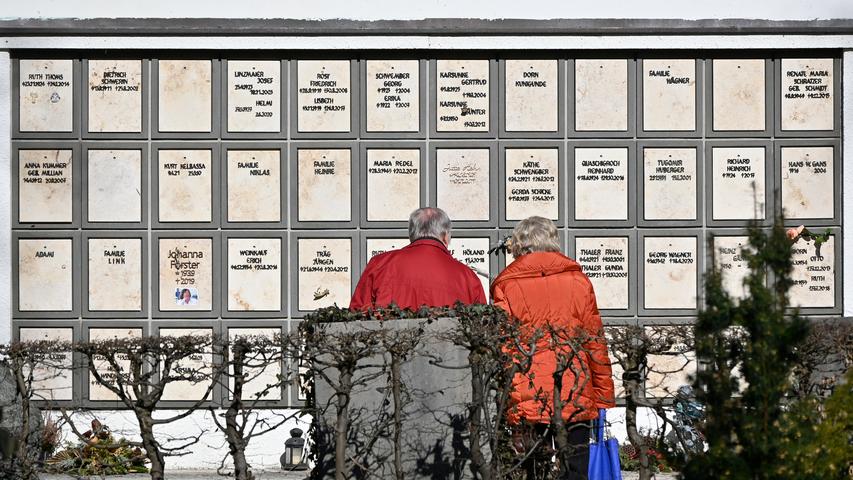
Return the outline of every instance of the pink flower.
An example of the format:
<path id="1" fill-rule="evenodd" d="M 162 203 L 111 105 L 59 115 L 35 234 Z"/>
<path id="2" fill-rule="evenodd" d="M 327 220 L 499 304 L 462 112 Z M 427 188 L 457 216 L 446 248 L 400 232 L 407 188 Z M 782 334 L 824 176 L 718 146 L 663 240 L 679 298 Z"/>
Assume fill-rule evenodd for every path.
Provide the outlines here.
<path id="1" fill-rule="evenodd" d="M 790 241 L 796 241 L 801 235 L 805 229 L 804 225 L 797 226 L 799 227 L 791 228 L 787 229 L 786 234 Z"/>

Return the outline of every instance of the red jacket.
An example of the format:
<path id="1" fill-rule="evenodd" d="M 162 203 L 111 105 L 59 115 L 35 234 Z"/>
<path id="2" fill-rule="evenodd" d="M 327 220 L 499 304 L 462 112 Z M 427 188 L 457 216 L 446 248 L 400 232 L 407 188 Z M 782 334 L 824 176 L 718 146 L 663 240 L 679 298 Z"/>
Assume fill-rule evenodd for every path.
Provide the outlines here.
<path id="1" fill-rule="evenodd" d="M 385 307 L 393 303 L 402 308 L 416 309 L 425 305 L 431 307 L 453 306 L 458 300 L 465 304 L 483 304 L 487 303 L 481 282 L 471 269 L 453 257 L 443 243 L 435 239 L 428 238 L 417 240 L 404 248 L 383 253 L 372 258 L 367 265 L 359 281 L 350 303 L 350 309 L 364 309 L 370 307 Z"/>
<path id="2" fill-rule="evenodd" d="M 523 332 L 530 335 L 538 329 L 545 335 L 537 342 L 537 349 L 530 372 L 516 376 L 511 397 L 512 405 L 508 416 L 511 424 L 523 419 L 533 423 L 550 423 L 553 402 L 554 384 L 553 377 L 557 364 L 557 353 L 562 350 L 568 358 L 573 358 L 574 368 L 566 368 L 562 378 L 563 419 L 567 421 L 582 421 L 597 418 L 599 408 L 611 408 L 615 406 L 614 389 L 610 361 L 603 335 L 603 329 L 591 282 L 574 260 L 555 252 L 537 252 L 521 256 L 500 273 L 491 287 L 493 302 L 521 322 Z M 564 339 L 552 344 L 549 325 L 555 330 L 554 335 L 576 336 L 580 334 L 587 339 L 576 356 L 571 354 Z"/>

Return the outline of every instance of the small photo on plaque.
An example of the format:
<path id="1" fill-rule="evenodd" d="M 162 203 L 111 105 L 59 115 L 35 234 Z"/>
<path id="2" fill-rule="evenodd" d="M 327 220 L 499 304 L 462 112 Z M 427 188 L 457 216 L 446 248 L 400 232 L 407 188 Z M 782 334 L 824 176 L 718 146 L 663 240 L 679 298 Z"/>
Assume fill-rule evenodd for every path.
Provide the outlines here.
<path id="1" fill-rule="evenodd" d="M 282 166 L 280 150 L 249 150 L 227 149 L 227 221 L 237 223 L 266 222 L 277 223 L 282 221 L 282 203 L 281 198 Z"/>
<path id="2" fill-rule="evenodd" d="M 281 128 L 281 61 L 246 61 L 228 60 L 227 65 L 227 131 L 234 133 L 261 132 L 279 132 Z"/>
<path id="3" fill-rule="evenodd" d="M 143 247 L 141 238 L 88 238 L 88 308 L 92 311 L 141 311 L 143 307 L 143 260 L 142 255 Z"/>
<path id="4" fill-rule="evenodd" d="M 324 149 L 312 149 L 298 148 L 296 170 L 297 178 L 297 217 L 299 222 L 316 222 L 329 221 L 348 222 L 352 220 L 352 149 L 346 148 Z"/>
<path id="5" fill-rule="evenodd" d="M 352 292 L 352 238 L 298 238 L 297 243 L 297 267 L 298 311 L 310 311 L 320 308 L 336 305 L 343 307 L 348 306 Z"/>
<path id="6" fill-rule="evenodd" d="M 159 269 L 159 311 L 211 311 L 213 304 L 213 238 L 160 238 L 158 247 Z"/>
<path id="7" fill-rule="evenodd" d="M 200 222 L 209 222 L 213 221 L 212 184 L 213 155 L 211 149 L 193 150 L 174 150 L 160 149 L 157 156 L 158 168 L 158 220 L 163 223 Z"/>
<path id="8" fill-rule="evenodd" d="M 420 128 L 420 62 L 416 60 L 367 60 L 365 68 L 366 74 L 365 84 L 366 94 L 366 132 L 418 132 Z"/>
<path id="9" fill-rule="evenodd" d="M 697 92 L 696 59 L 643 59 L 642 64 L 643 104 L 643 130 L 648 131 L 692 131 L 696 129 Z"/>
<path id="10" fill-rule="evenodd" d="M 713 220 L 740 220 L 765 219 L 765 193 L 766 165 L 765 159 L 766 149 L 762 147 L 712 147 L 712 154 L 712 216 Z"/>
<path id="11" fill-rule="evenodd" d="M 835 175 L 834 146 L 811 146 L 807 147 L 783 146 L 781 150 L 781 188 L 782 206 L 786 219 L 833 219 L 835 214 L 835 202 L 842 200 L 835 195 Z"/>
<path id="12" fill-rule="evenodd" d="M 349 60 L 297 60 L 296 65 L 297 132 L 334 132 L 345 133 L 351 130 L 352 101 L 351 72 L 351 64 Z"/>
<path id="13" fill-rule="evenodd" d="M 574 210 L 575 220 L 629 220 L 628 195 L 629 185 L 628 172 L 629 148 L 594 148 L 580 147 L 574 149 Z"/>
<path id="14" fill-rule="evenodd" d="M 454 221 L 490 221 L 490 158 L 491 152 L 489 148 L 437 148 L 436 153 L 436 205 L 445 211 Z"/>
<path id="15" fill-rule="evenodd" d="M 87 130 L 92 133 L 143 133 L 143 62 L 139 60 L 88 60 L 88 69 L 86 73 L 88 80 Z"/>
<path id="16" fill-rule="evenodd" d="M 41 150 L 19 149 L 18 154 L 18 223 L 70 223 L 74 222 L 73 173 L 73 162 L 77 161 L 73 156 L 73 149 Z"/>
<path id="17" fill-rule="evenodd" d="M 488 132 L 491 126 L 490 119 L 490 81 L 490 60 L 438 60 L 435 62 L 436 74 L 436 120 L 436 132 Z"/>
<path id="18" fill-rule="evenodd" d="M 91 223 L 109 222 L 136 223 L 143 221 L 143 181 L 143 164 L 142 149 L 120 149 L 110 150 L 88 149 L 87 154 L 86 178 L 87 182 L 87 221 Z"/>
<path id="19" fill-rule="evenodd" d="M 22 312 L 53 311 L 71 312 L 74 308 L 73 239 L 54 239 L 18 238 L 18 310 Z"/>
<path id="20" fill-rule="evenodd" d="M 213 65 L 211 60 L 158 60 L 158 132 L 210 132 L 212 128 Z"/>
<path id="21" fill-rule="evenodd" d="M 407 221 L 410 213 L 420 207 L 421 197 L 421 150 L 416 148 L 412 149 L 384 149 L 367 147 L 366 151 L 367 193 L 367 221 Z"/>
<path id="22" fill-rule="evenodd" d="M 23 132 L 74 132 L 74 60 L 61 60 L 21 59 L 19 63 L 19 94 L 18 131 Z"/>
<path id="23" fill-rule="evenodd" d="M 282 307 L 282 268 L 282 240 L 278 238 L 239 238 L 233 237 L 227 239 L 227 288 L 228 296 L 227 311 L 280 311 Z"/>
<path id="24" fill-rule="evenodd" d="M 713 59 L 712 64 L 712 123 L 714 131 L 764 131 L 766 127 L 766 68 L 764 59 Z"/>
<path id="25" fill-rule="evenodd" d="M 574 93 L 574 119 L 576 131 L 628 131 L 629 99 L 628 60 L 624 59 L 576 59 L 575 63 L 574 80 L 575 84 Z"/>
<path id="26" fill-rule="evenodd" d="M 561 200 L 559 193 L 559 148 L 516 148 L 505 148 L 505 220 L 517 221 L 536 215 L 557 221 L 560 213 L 559 204 Z"/>
<path id="27" fill-rule="evenodd" d="M 630 286 L 629 277 L 630 272 L 629 243 L 629 237 L 576 237 L 575 242 L 575 258 L 593 285 L 597 300 L 599 309 L 628 309 L 630 305 L 629 290 Z"/>
<path id="28" fill-rule="evenodd" d="M 813 58 L 809 59 L 781 59 L 781 84 L 780 88 L 781 118 L 781 131 L 832 131 L 835 127 L 835 119 L 834 60 L 830 58 Z"/>
<path id="29" fill-rule="evenodd" d="M 559 128 L 559 107 L 558 78 L 559 60 L 505 60 L 504 102 L 505 132 L 556 132 Z"/>
<path id="30" fill-rule="evenodd" d="M 698 243 L 696 237 L 652 237 L 648 236 L 644 238 L 643 253 L 643 262 L 644 274 L 642 289 L 645 309 L 683 309 L 692 310 L 697 308 L 698 287 L 697 282 Z"/>
<path id="31" fill-rule="evenodd" d="M 644 220 L 695 220 L 697 216 L 697 172 L 697 151 L 696 147 L 684 148 L 655 148 L 645 147 L 643 151 L 643 208 Z"/>

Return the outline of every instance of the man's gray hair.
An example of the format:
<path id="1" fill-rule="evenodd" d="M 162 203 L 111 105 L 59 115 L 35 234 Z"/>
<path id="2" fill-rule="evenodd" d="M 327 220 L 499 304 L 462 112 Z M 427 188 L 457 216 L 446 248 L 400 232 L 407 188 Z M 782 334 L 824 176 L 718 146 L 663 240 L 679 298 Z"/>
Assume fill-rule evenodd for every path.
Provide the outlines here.
<path id="1" fill-rule="evenodd" d="M 510 253 L 516 258 L 529 253 L 538 252 L 560 252 L 560 247 L 556 225 L 549 219 L 538 216 L 532 216 L 523 220 L 517 224 L 513 231 L 510 247 Z"/>
<path id="2" fill-rule="evenodd" d="M 451 229 L 451 221 L 449 217 L 443 210 L 433 207 L 425 207 L 416 210 L 410 214 L 408 230 L 410 241 L 414 241 L 420 238 L 430 237 L 436 239 L 443 240 L 444 236 L 450 233 Z"/>

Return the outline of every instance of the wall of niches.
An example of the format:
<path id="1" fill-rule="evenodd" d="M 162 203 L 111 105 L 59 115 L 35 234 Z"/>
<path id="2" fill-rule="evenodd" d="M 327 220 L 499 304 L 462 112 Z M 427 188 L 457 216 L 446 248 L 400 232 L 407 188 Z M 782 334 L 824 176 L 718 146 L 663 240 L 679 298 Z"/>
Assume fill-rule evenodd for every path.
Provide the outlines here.
<path id="1" fill-rule="evenodd" d="M 556 220 L 567 253 L 578 259 L 594 283 L 606 323 L 690 323 L 701 305 L 702 272 L 713 261 L 722 266 L 731 292 L 742 295 L 744 226 L 753 218 L 766 225 L 784 208 L 790 223 L 830 229 L 833 234 L 818 252 L 809 242 L 797 243 L 792 301 L 810 315 L 840 313 L 840 61 L 836 52 L 780 52 L 739 57 L 724 53 L 631 55 L 615 52 L 594 56 L 557 52 L 526 58 L 495 58 L 489 54 L 422 59 L 428 52 L 354 59 L 267 53 L 253 57 L 211 58 L 195 52 L 164 59 L 115 53 L 88 58 L 19 55 L 13 63 L 13 335 L 17 338 L 79 338 L 214 331 L 229 335 L 290 331 L 307 312 L 330 304 L 346 305 L 365 262 L 378 253 L 405 245 L 407 214 L 421 205 L 440 206 L 455 220 L 452 254 L 480 272 L 484 287 L 510 259 L 487 255 L 488 247 L 526 216 L 541 215 Z M 113 407 L 110 395 L 79 374 L 52 380 L 51 396 L 96 407 Z M 271 404 L 299 404 L 297 388 L 289 387 L 270 397 Z M 204 388 L 185 385 L 168 392 L 172 402 L 194 398 Z"/>

